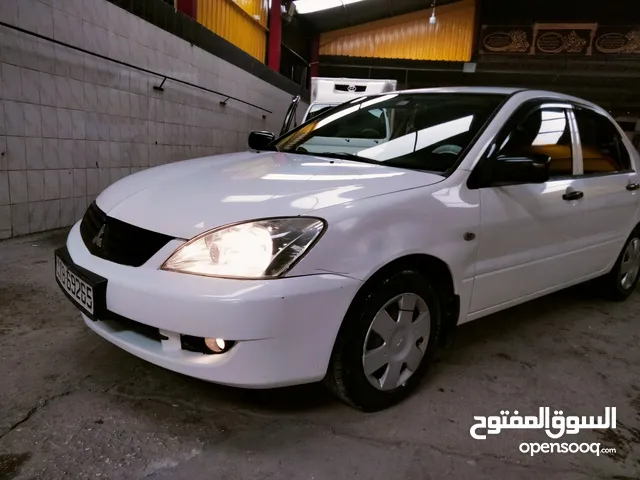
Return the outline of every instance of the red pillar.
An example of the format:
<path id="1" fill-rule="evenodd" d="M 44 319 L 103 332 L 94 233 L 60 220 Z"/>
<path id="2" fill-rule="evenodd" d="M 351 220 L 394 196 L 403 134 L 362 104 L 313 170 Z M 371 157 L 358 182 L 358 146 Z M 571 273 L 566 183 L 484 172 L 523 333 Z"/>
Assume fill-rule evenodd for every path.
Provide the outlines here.
<path id="1" fill-rule="evenodd" d="M 268 66 L 277 72 L 279 72 L 280 68 L 282 33 L 282 23 L 281 0 L 272 0 L 269 18 L 269 31 L 268 54 Z"/>
<path id="2" fill-rule="evenodd" d="M 314 34 L 311 42 L 310 63 L 310 77 L 318 77 L 320 72 L 319 65 L 320 38 L 319 34 Z"/>
<path id="3" fill-rule="evenodd" d="M 196 17 L 196 8 L 197 0 L 176 0 L 176 6 L 178 10 L 187 15 L 195 19 Z"/>

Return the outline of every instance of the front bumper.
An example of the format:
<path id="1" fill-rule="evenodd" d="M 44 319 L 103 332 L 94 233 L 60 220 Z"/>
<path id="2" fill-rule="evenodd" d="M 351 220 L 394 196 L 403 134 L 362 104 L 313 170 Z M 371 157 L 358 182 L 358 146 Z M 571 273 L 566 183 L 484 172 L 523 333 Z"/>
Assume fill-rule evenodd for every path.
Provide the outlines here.
<path id="1" fill-rule="evenodd" d="M 339 328 L 349 306 L 361 285 L 360 281 L 338 275 L 328 274 L 267 280 L 236 280 L 203 277 L 159 270 L 161 264 L 181 242 L 177 240 L 170 242 L 141 267 L 130 267 L 117 264 L 93 256 L 85 246 L 76 223 L 67 240 L 68 253 L 75 264 L 108 280 L 106 291 L 106 308 L 118 316 L 158 329 L 161 337 L 155 338 L 111 321 L 94 321 L 83 315 L 84 321 L 92 330 L 119 347 L 152 363 L 183 374 L 221 384 L 251 388 L 266 388 L 313 382 L 324 377 Z M 231 350 L 223 354 L 209 355 L 182 350 L 180 335 L 220 338 L 237 342 Z"/>

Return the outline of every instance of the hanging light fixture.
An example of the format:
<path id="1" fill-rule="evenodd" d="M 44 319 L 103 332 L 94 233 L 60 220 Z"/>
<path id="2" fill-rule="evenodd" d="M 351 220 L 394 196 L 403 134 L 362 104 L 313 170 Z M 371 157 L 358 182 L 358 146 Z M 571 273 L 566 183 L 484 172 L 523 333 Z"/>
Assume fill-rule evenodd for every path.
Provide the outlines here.
<path id="1" fill-rule="evenodd" d="M 433 4 L 432 5 L 433 8 L 431 18 L 430 16 L 429 22 L 431 25 L 435 25 L 437 21 L 435 11 L 436 4 L 436 0 L 434 0 Z"/>

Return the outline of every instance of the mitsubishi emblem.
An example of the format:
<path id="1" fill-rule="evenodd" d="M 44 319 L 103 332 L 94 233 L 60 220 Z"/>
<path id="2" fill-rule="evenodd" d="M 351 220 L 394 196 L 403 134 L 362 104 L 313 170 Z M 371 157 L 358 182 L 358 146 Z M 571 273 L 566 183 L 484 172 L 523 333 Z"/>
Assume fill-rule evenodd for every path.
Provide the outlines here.
<path id="1" fill-rule="evenodd" d="M 92 243 L 94 243 L 98 248 L 102 248 L 103 239 L 104 231 L 105 233 L 106 224 L 101 227 L 101 228 L 95 237 L 93 238 Z"/>

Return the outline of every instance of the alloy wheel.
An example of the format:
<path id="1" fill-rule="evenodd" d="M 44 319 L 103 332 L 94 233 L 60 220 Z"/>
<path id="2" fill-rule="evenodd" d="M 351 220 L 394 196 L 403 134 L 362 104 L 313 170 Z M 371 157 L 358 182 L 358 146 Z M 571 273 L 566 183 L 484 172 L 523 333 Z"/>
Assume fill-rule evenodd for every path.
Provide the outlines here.
<path id="1" fill-rule="evenodd" d="M 634 283 L 640 271 L 640 238 L 633 238 L 629 243 L 625 251 L 620 269 L 620 283 L 623 289 L 629 289 Z"/>
<path id="2" fill-rule="evenodd" d="M 393 390 L 404 384 L 418 369 L 426 352 L 431 328 L 431 319 L 429 310 L 424 299 L 414 293 L 404 293 L 389 300 L 376 314 L 370 326 L 365 339 L 362 360 L 365 375 L 370 384 L 379 390 L 386 391 Z"/>

